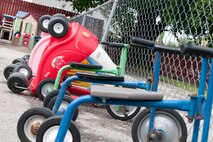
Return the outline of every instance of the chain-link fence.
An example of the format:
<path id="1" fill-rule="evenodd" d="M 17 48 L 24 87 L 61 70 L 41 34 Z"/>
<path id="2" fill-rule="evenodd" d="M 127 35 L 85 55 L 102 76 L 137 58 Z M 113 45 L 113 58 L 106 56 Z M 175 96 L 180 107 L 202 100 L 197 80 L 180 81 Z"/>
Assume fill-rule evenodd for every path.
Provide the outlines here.
<path id="1" fill-rule="evenodd" d="M 116 8 L 106 40 L 115 42 L 130 43 L 132 36 L 151 40 L 163 45 L 171 46 L 175 48 L 180 46 L 181 44 L 186 43 L 196 44 L 196 45 L 213 47 L 213 18 L 212 8 L 213 4 L 212 0 L 133 0 L 119 0 Z M 161 70 L 160 81 L 158 89 L 165 94 L 165 99 L 189 99 L 188 95 L 197 93 L 199 82 L 199 78 L 201 66 L 201 58 L 189 57 L 164 53 L 161 59 Z M 129 48 L 127 65 L 125 78 L 128 80 L 137 81 L 145 80 L 148 76 L 152 76 L 152 69 L 154 53 L 147 50 L 133 47 Z M 89 29 L 101 39 L 103 34 L 107 29 L 106 24 L 112 8 L 113 1 L 109 1 L 109 2 L 93 11 L 72 19 L 74 21 L 80 21 L 80 23 Z M 115 63 L 119 63 L 119 57 L 120 53 L 119 49 L 105 48 L 109 55 Z M 210 130 L 209 135 L 210 133 L 209 141 L 213 142 L 213 117 L 212 117 Z M 186 120 L 189 135 L 188 140 L 191 141 L 192 124 L 188 124 Z M 208 85 L 206 85 L 207 89 Z"/>

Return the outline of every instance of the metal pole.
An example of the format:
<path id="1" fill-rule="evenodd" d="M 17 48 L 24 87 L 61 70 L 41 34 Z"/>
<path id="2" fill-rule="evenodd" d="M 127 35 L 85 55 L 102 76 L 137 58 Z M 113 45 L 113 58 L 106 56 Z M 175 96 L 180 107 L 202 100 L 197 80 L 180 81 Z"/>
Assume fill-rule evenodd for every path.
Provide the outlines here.
<path id="1" fill-rule="evenodd" d="M 82 24 L 80 25 L 85 26 L 86 15 L 84 15 L 83 18 Z"/>
<path id="2" fill-rule="evenodd" d="M 89 11 L 78 15 L 68 19 L 71 20 L 72 20 L 82 16 L 85 15 L 92 13 L 92 12 L 97 10 L 102 7 L 112 2 L 113 1 L 115 0 L 109 0 L 109 1 L 99 6 L 98 6 L 95 8 Z"/>
<path id="3" fill-rule="evenodd" d="M 107 36 L 109 32 L 109 27 L 110 29 L 112 19 L 114 15 L 117 5 L 119 0 L 114 0 L 113 6 L 109 17 L 107 23 L 106 28 L 102 37 L 101 41 L 106 41 Z"/>

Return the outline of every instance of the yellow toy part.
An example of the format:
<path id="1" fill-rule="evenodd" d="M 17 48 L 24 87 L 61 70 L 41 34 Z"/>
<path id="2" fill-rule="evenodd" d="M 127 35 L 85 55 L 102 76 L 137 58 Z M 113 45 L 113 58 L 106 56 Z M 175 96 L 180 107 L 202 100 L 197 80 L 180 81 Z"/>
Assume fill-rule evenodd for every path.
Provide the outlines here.
<path id="1" fill-rule="evenodd" d="M 89 88 L 91 84 L 92 83 L 87 82 L 75 81 L 71 84 L 73 85 L 80 86 L 80 87 Z M 91 74 L 91 71 L 84 71 L 80 70 L 72 69 L 67 73 L 68 76 L 72 76 L 76 74 L 76 72 L 90 72 Z M 85 59 L 85 60 L 81 62 L 84 64 L 91 64 Z"/>

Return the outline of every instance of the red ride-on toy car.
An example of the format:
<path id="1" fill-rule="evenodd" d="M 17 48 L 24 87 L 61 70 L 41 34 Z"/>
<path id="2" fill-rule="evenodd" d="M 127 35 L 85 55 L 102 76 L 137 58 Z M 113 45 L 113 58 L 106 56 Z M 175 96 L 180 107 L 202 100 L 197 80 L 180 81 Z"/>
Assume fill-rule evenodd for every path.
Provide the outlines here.
<path id="1" fill-rule="evenodd" d="M 95 36 L 85 28 L 77 23 L 69 23 L 67 19 L 63 16 L 57 15 L 58 16 L 53 16 L 50 20 L 48 24 L 48 30 L 51 36 L 46 36 L 39 41 L 36 45 L 37 51 L 31 53 L 29 60 L 29 66 L 32 73 L 32 77 L 27 78 L 23 73 L 18 72 L 10 75 L 7 82 L 8 88 L 12 91 L 16 93 L 20 93 L 28 88 L 32 94 L 36 94 L 42 101 L 46 94 L 53 89 L 54 81 L 56 77 L 58 70 L 63 66 L 71 62 L 81 62 L 89 56 L 98 46 L 98 40 L 96 36 Z M 65 71 L 62 76 L 62 79 L 67 72 Z"/>

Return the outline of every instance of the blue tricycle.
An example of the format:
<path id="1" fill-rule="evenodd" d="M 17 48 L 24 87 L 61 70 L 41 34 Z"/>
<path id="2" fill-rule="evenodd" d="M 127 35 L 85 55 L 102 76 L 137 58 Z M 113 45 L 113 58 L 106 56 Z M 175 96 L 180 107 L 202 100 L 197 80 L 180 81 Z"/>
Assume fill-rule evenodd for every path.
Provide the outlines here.
<path id="1" fill-rule="evenodd" d="M 208 137 L 211 114 L 213 95 L 213 49 L 209 48 L 205 48 L 188 44 L 183 45 L 180 49 L 156 45 L 154 42 L 133 37 L 131 45 L 145 48 L 147 47 L 155 52 L 155 57 L 153 67 L 153 82 L 151 87 L 151 91 L 140 90 L 133 89 L 131 82 L 126 82 L 123 77 L 115 77 L 106 75 L 83 73 L 77 73 L 76 76 L 69 77 L 62 85 L 60 91 L 53 109 L 57 111 L 60 105 L 66 91 L 66 87 L 72 82 L 76 80 L 90 82 L 108 84 L 113 84 L 114 86 L 106 86 L 95 85 L 91 87 L 91 94 L 77 98 L 70 104 L 65 112 L 63 117 L 55 116 L 48 118 L 40 127 L 37 137 L 37 142 L 58 142 L 67 141 L 80 142 L 80 133 L 77 127 L 71 120 L 74 111 L 80 104 L 88 103 L 118 105 L 124 105 L 146 107 L 148 108 L 139 114 L 133 122 L 132 131 L 132 138 L 134 142 L 186 142 L 187 138 L 187 128 L 182 116 L 175 110 L 185 111 L 188 113 L 187 117 L 188 121 L 194 124 L 191 142 L 197 142 L 200 124 L 200 120 L 204 121 L 201 142 L 208 142 Z M 199 87 L 197 95 L 190 96 L 190 100 L 163 100 L 164 94 L 157 92 L 157 88 L 159 80 L 161 57 L 161 52 L 166 52 L 174 54 L 179 54 L 191 56 L 203 56 Z M 205 86 L 207 80 L 208 68 L 208 63 L 211 62 L 210 74 L 208 80 L 208 85 L 207 96 L 204 96 Z M 115 86 L 123 86 L 125 87 L 116 87 Z"/>

